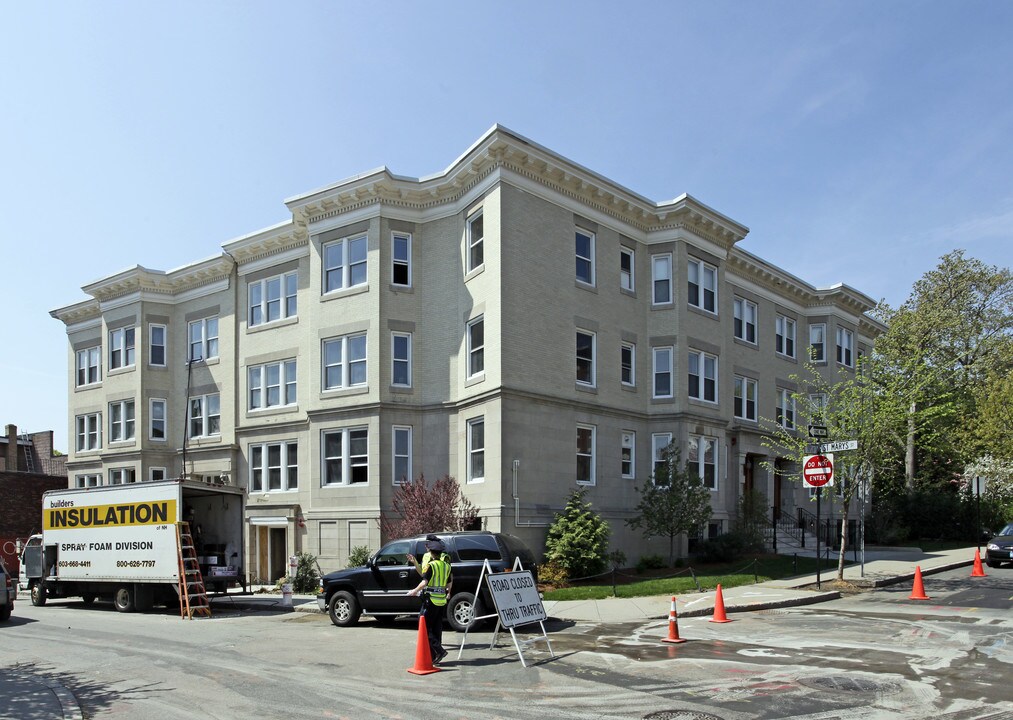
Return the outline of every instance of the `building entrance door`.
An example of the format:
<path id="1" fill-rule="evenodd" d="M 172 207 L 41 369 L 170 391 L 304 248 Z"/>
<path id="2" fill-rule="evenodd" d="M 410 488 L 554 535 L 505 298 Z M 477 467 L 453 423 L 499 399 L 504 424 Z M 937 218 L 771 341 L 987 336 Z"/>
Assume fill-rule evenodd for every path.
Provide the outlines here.
<path id="1" fill-rule="evenodd" d="M 270 533 L 269 544 L 270 548 L 269 553 L 269 580 L 274 581 L 286 575 L 288 570 L 287 565 L 286 542 L 286 528 L 282 527 L 270 527 Z"/>

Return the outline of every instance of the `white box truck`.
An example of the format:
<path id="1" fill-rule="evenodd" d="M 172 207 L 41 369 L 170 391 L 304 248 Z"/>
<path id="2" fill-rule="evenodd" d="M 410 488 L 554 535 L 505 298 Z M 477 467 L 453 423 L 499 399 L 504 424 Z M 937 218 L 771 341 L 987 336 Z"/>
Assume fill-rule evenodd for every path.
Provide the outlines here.
<path id="1" fill-rule="evenodd" d="M 48 598 L 80 596 L 87 605 L 100 598 L 111 600 L 119 612 L 146 611 L 156 604 L 175 605 L 179 603 L 180 549 L 177 523 L 187 522 L 207 590 L 223 590 L 236 583 L 246 586 L 243 568 L 245 489 L 193 481 L 171 480 L 77 489 L 48 490 L 43 497 L 42 535 L 31 537 L 22 554 L 22 566 L 34 605 L 44 605 Z"/>

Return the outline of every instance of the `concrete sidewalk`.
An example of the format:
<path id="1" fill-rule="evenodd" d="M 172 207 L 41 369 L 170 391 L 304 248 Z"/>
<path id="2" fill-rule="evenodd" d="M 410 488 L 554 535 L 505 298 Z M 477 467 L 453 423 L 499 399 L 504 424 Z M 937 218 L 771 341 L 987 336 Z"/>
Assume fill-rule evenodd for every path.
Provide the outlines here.
<path id="1" fill-rule="evenodd" d="M 84 716 L 72 693 L 56 679 L 48 675 L 31 674 L 16 667 L 0 670 L 0 705 L 7 718 L 76 720 Z M 975 547 L 926 553 L 914 548 L 871 549 L 867 551 L 864 572 L 860 566 L 846 567 L 844 577 L 848 582 L 874 587 L 912 581 L 916 567 L 920 567 L 923 575 L 972 565 Z M 806 575 L 725 589 L 722 593 L 726 613 L 744 612 L 813 604 L 841 597 L 840 593 L 829 586 L 836 577 L 836 562 L 821 573 L 823 589 L 816 589 L 816 575 Z M 579 601 L 545 601 L 544 606 L 549 618 L 577 623 L 624 623 L 667 619 L 671 603 L 671 596 L 638 597 Z M 293 595 L 291 608 L 285 605 L 281 595 L 272 592 L 218 594 L 212 598 L 212 609 L 222 611 L 230 609 L 250 611 L 319 612 L 315 595 Z M 680 618 L 713 614 L 716 592 L 709 591 L 682 595 L 677 598 L 677 610 Z M 19 602 L 28 602 L 27 593 L 20 593 Z"/>

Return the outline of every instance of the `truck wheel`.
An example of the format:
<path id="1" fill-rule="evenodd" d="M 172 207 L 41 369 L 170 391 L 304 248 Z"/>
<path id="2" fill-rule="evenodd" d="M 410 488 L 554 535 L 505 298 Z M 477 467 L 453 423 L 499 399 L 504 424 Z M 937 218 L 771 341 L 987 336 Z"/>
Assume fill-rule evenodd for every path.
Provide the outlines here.
<path id="1" fill-rule="evenodd" d="M 82 600 L 83 604 L 88 605 L 92 605 L 96 599 L 96 595 L 91 593 L 82 594 Z"/>
<path id="2" fill-rule="evenodd" d="M 44 606 L 46 603 L 48 595 L 46 587 L 40 583 L 35 583 L 30 588 L 30 595 L 33 606 Z"/>
<path id="3" fill-rule="evenodd" d="M 463 592 L 454 595 L 448 603 L 447 610 L 447 618 L 452 628 L 458 632 L 463 632 L 471 627 L 474 622 L 475 617 L 482 614 L 480 602 L 476 601 L 475 597 L 472 593 Z"/>
<path id="4" fill-rule="evenodd" d="M 117 588 L 113 597 L 114 605 L 117 611 L 126 613 L 133 612 L 135 608 L 134 592 L 132 586 L 125 585 Z"/>
<path id="5" fill-rule="evenodd" d="M 353 594 L 346 591 L 337 591 L 331 598 L 328 605 L 328 614 L 333 624 L 340 627 L 344 627 L 353 625 L 358 621 L 361 611 Z"/>

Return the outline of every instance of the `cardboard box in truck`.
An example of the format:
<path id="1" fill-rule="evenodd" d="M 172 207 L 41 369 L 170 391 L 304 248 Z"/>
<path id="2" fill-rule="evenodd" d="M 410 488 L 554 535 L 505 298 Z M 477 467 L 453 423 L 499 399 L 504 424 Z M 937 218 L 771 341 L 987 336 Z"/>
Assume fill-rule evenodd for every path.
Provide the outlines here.
<path id="1" fill-rule="evenodd" d="M 48 491 L 43 496 L 41 541 L 27 543 L 23 560 L 33 604 L 43 605 L 48 598 L 81 596 L 87 605 L 99 598 L 112 600 L 119 611 L 146 610 L 156 603 L 179 604 L 180 551 L 177 524 L 187 521 L 197 556 L 207 559 L 203 548 L 214 548 L 215 564 L 225 554 L 233 572 L 204 580 L 209 589 L 221 590 L 233 583 L 246 584 L 242 573 L 245 490 L 196 482 L 171 480 L 159 482 Z M 200 567 L 207 577 L 209 566 Z"/>

